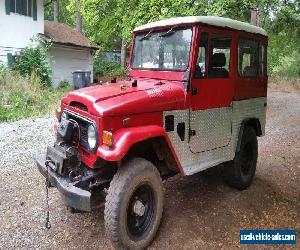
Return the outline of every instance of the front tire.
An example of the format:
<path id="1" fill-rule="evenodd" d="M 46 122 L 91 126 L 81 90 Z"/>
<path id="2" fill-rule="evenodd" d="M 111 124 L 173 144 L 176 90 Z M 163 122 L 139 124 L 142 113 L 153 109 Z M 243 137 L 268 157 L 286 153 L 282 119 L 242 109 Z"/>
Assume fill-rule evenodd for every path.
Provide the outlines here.
<path id="1" fill-rule="evenodd" d="M 117 248 L 142 249 L 148 246 L 152 241 L 158 229 L 162 215 L 163 209 L 163 191 L 162 182 L 158 171 L 151 162 L 145 160 L 140 158 L 134 158 L 129 161 L 117 171 L 111 182 L 106 199 L 104 215 L 106 232 L 112 243 Z"/>
<path id="2" fill-rule="evenodd" d="M 250 186 L 253 180 L 255 174 L 258 154 L 258 149 L 257 138 L 255 130 L 251 126 L 246 126 L 243 131 L 241 143 L 240 147 L 240 151 L 236 153 L 234 160 L 225 164 L 224 171 L 224 178 L 226 183 L 231 186 L 239 190 L 243 190 Z"/>

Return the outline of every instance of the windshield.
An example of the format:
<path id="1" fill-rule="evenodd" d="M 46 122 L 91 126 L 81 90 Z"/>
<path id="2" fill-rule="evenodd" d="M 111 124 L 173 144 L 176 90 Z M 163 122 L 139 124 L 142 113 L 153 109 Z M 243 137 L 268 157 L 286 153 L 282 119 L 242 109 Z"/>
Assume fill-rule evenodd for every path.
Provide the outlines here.
<path id="1" fill-rule="evenodd" d="M 192 29 L 187 29 L 175 30 L 171 29 L 159 32 L 152 31 L 138 35 L 135 38 L 133 51 L 131 64 L 131 68 L 136 69 L 170 70 L 178 71 L 182 71 L 186 70 L 188 66 L 192 35 Z"/>

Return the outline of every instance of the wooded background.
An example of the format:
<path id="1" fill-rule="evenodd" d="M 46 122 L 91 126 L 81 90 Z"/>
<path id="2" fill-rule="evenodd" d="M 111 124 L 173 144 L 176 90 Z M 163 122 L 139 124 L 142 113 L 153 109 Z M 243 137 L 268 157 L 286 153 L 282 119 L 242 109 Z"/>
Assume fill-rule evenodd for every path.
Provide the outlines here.
<path id="1" fill-rule="evenodd" d="M 124 55 L 129 46 L 131 33 L 134 27 L 153 21 L 159 20 L 172 17 L 192 15 L 214 15 L 233 18 L 242 21 L 250 22 L 251 18 L 251 10 L 258 12 L 260 26 L 268 31 L 269 37 L 269 75 L 278 75 L 291 78 L 300 78 L 300 0 L 48 0 L 45 4 L 45 19 L 65 23 L 76 28 L 81 31 L 93 42 L 101 46 L 101 50 L 104 51 L 116 49 L 121 51 L 122 55 L 122 64 L 125 63 Z"/>

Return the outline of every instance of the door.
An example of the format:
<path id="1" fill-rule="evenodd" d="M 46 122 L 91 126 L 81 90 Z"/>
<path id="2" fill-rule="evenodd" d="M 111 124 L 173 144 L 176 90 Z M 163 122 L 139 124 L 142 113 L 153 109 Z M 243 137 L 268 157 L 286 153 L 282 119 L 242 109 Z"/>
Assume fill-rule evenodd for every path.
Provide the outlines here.
<path id="1" fill-rule="evenodd" d="M 226 32 L 213 28 L 202 29 L 199 37 L 197 57 L 194 61 L 195 65 L 191 83 L 190 116 L 190 137 L 189 144 L 190 150 L 194 153 L 198 153 L 216 149 L 228 145 L 231 138 L 232 104 L 234 90 L 233 71 L 232 67 L 233 61 L 232 50 L 233 52 L 233 38 L 231 32 Z"/>

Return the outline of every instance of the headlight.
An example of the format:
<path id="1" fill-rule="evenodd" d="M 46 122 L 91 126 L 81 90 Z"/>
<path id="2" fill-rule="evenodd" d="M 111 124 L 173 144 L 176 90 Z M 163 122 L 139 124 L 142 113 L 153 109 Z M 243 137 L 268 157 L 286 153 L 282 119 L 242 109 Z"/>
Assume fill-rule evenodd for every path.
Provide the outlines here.
<path id="1" fill-rule="evenodd" d="M 97 144 L 97 134 L 94 126 L 93 125 L 89 125 L 88 130 L 88 143 L 91 150 L 94 150 Z"/>

